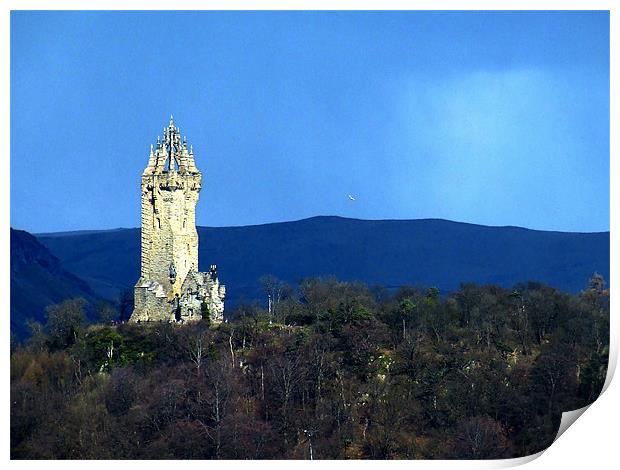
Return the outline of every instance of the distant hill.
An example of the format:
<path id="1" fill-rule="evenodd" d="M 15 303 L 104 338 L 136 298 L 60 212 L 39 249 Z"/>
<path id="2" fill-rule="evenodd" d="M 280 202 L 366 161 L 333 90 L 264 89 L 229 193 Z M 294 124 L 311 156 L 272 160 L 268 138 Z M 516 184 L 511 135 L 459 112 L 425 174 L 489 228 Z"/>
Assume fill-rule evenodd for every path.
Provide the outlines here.
<path id="1" fill-rule="evenodd" d="M 45 307 L 72 297 L 82 297 L 91 302 L 95 299 L 95 295 L 88 283 L 64 269 L 60 261 L 32 235 L 25 231 L 10 229 L 10 245 L 11 253 L 10 268 L 11 272 L 10 283 L 10 294 L 11 330 L 19 339 L 27 335 L 26 320 L 31 319 L 43 322 L 44 318 Z"/>
<path id="2" fill-rule="evenodd" d="M 442 292 L 457 289 L 461 282 L 488 283 L 511 287 L 517 283 L 532 280 L 543 282 L 565 291 L 576 292 L 584 288 L 589 278 L 596 270 L 609 280 L 609 232 L 593 233 L 569 233 L 531 230 L 517 227 L 492 227 L 434 219 L 414 220 L 361 220 L 336 217 L 315 217 L 298 221 L 249 226 L 213 228 L 198 227 L 200 270 L 207 270 L 210 264 L 217 264 L 221 281 L 227 285 L 227 306 L 233 306 L 242 299 L 249 300 L 262 297 L 258 280 L 263 274 L 271 274 L 294 285 L 304 277 L 333 275 L 342 280 L 356 280 L 393 288 L 403 285 L 438 286 Z M 133 287 L 139 275 L 140 229 L 116 229 L 108 231 L 71 232 L 59 234 L 42 234 L 37 237 L 61 262 L 63 266 L 87 282 L 98 295 L 112 299 L 120 289 Z"/>

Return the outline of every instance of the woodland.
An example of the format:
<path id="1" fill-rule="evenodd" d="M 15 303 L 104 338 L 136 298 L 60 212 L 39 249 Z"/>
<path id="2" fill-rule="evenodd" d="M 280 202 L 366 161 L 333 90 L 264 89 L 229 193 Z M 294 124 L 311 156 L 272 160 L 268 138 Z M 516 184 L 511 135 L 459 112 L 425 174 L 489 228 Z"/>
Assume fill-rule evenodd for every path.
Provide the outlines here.
<path id="1" fill-rule="evenodd" d="M 11 458 L 16 459 L 494 459 L 524 456 L 541 451 L 553 443 L 562 412 L 583 407 L 597 399 L 605 382 L 609 348 L 609 292 L 602 277 L 596 273 L 582 291 L 573 295 L 533 281 L 508 289 L 492 285 L 462 284 L 457 291 L 444 293 L 435 288 L 403 287 L 396 290 L 327 278 L 306 279 L 293 288 L 270 275 L 262 279 L 266 303 L 244 303 L 226 312 L 227 322 L 212 326 L 207 319 L 191 324 L 168 323 L 128 324 L 132 300 L 127 292 L 116 305 L 101 302 L 91 307 L 80 297 L 47 307 L 46 323 L 31 322 L 29 339 L 11 343 Z M 96 321 L 85 321 L 90 307 L 97 315 Z"/>

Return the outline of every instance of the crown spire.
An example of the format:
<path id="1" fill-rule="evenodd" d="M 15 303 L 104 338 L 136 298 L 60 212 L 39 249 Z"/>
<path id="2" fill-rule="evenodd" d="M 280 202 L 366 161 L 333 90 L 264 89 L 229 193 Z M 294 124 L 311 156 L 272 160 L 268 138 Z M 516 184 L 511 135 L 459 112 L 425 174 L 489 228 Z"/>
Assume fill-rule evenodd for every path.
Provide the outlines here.
<path id="1" fill-rule="evenodd" d="M 157 137 L 157 141 L 151 153 L 154 159 L 153 166 L 155 173 L 179 172 L 183 174 L 189 173 L 194 174 L 199 173 L 194 161 L 193 147 L 189 143 L 187 137 L 182 135 L 180 128 L 175 125 L 173 114 L 170 118 L 168 125 L 163 128 L 163 135 Z"/>

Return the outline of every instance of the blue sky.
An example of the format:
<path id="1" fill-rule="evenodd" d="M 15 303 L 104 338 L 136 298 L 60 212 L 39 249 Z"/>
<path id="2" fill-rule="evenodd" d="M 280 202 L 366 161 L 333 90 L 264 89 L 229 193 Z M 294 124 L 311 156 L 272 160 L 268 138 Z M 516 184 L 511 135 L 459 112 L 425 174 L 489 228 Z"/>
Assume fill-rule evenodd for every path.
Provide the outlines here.
<path id="1" fill-rule="evenodd" d="M 547 230 L 578 231 L 609 231 L 609 16 L 607 12 L 12 12 L 11 21 L 11 226 L 35 232 L 139 226 L 139 177 L 147 162 L 149 149 L 173 112 L 177 124 L 193 145 L 204 182 L 197 211 L 197 224 L 215 226 L 254 224 L 328 215 L 373 219 L 441 218 L 490 225 L 514 225 Z"/>

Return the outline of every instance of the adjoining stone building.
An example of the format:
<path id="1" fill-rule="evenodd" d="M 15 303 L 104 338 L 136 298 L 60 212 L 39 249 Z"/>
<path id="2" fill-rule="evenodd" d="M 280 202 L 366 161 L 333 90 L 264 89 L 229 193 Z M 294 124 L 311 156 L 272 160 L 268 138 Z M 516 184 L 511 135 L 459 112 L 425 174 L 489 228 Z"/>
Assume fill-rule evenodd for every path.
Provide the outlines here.
<path id="1" fill-rule="evenodd" d="M 212 322 L 219 323 L 223 319 L 225 287 L 219 283 L 216 265 L 211 265 L 209 272 L 198 272 L 198 236 L 195 223 L 195 210 L 202 184 L 202 175 L 196 166 L 192 147 L 188 147 L 186 139 L 181 140 L 181 135 L 171 116 L 169 124 L 164 130 L 163 140 L 158 135 L 156 147 L 151 146 L 148 164 L 141 177 L 141 266 L 140 277 L 134 288 L 134 309 L 130 322 L 175 321 L 196 321 L 202 319 L 202 312 L 208 312 Z"/>

